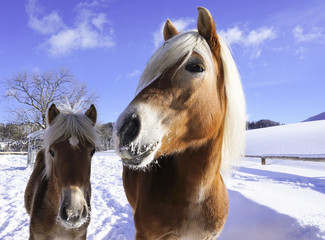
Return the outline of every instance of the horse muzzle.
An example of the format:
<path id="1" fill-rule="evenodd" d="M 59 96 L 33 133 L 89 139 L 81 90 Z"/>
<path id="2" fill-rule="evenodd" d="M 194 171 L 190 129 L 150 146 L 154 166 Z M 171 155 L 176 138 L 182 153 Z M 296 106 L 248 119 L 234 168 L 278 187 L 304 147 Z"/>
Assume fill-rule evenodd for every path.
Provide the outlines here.
<path id="1" fill-rule="evenodd" d="M 59 212 L 58 220 L 64 227 L 69 228 L 77 228 L 81 226 L 85 223 L 89 221 L 89 215 L 88 206 L 83 193 L 80 189 L 79 187 L 68 187 L 63 189 L 63 191 L 61 199 L 61 204 Z"/>
<path id="2" fill-rule="evenodd" d="M 116 153 L 120 156 L 124 165 L 133 168 L 140 168 L 145 167 L 154 160 L 155 156 L 160 144 L 162 137 L 161 125 L 159 119 L 156 114 L 148 109 L 148 107 L 142 106 L 134 108 L 127 108 L 121 115 L 114 126 L 113 135 L 114 148 Z"/>

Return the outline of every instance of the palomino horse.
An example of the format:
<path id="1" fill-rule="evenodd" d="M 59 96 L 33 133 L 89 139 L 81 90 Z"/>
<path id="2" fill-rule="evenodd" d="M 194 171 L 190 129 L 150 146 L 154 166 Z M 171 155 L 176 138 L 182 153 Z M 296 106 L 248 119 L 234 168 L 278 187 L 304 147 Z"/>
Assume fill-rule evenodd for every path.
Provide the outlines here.
<path id="1" fill-rule="evenodd" d="M 136 96 L 118 119 L 114 128 L 114 146 L 124 165 L 123 174 L 124 186 L 127 198 L 133 209 L 136 232 L 136 239 L 209 239 L 217 237 L 224 225 L 228 214 L 228 194 L 220 172 L 228 167 L 234 159 L 239 159 L 243 153 L 246 119 L 245 100 L 238 72 L 230 52 L 223 40 L 217 36 L 214 22 L 208 10 L 198 7 L 199 14 L 197 25 L 198 31 L 179 33 L 168 19 L 163 30 L 165 42 L 150 59 L 140 79 Z"/>
<path id="2" fill-rule="evenodd" d="M 30 216 L 30 239 L 86 239 L 87 233 L 87 229 L 90 219 L 90 208 L 91 188 L 90 184 L 91 164 L 91 159 L 95 151 L 95 147 L 97 140 L 97 134 L 94 126 L 96 121 L 97 115 L 96 109 L 93 105 L 84 113 L 76 113 L 72 110 L 64 109 L 60 112 L 53 103 L 48 112 L 48 117 L 49 127 L 45 132 L 43 149 L 38 152 L 33 172 L 25 191 L 25 205 L 27 212 Z"/>

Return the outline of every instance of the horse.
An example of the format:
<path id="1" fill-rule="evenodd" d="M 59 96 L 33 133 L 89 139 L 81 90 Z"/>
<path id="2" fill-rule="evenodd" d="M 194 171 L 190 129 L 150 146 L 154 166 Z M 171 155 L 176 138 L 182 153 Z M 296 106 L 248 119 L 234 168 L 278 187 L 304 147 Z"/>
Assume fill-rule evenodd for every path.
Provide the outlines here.
<path id="1" fill-rule="evenodd" d="M 38 152 L 33 171 L 28 182 L 25 192 L 25 207 L 27 212 L 30 216 L 29 239 L 86 239 L 87 235 L 87 230 L 90 220 L 90 210 L 91 188 L 90 182 L 91 168 L 91 159 L 94 154 L 98 136 L 95 127 L 97 116 L 96 108 L 92 105 L 85 113 L 66 107 L 59 110 L 53 103 L 48 110 L 48 121 L 49 125 L 44 135 L 43 148 Z"/>
<path id="2" fill-rule="evenodd" d="M 223 39 L 217 35 L 215 24 L 208 9 L 198 7 L 197 30 L 179 33 L 169 19 L 166 21 L 163 32 L 165 42 L 154 54 L 148 62 L 138 84 L 136 95 L 119 117 L 114 125 L 113 138 L 115 152 L 121 157 L 123 165 L 123 184 L 128 201 L 132 207 L 137 239 L 212 239 L 219 235 L 225 223 L 228 212 L 228 194 L 222 177 L 244 153 L 246 120 L 246 105 L 239 73 L 230 51 Z"/>

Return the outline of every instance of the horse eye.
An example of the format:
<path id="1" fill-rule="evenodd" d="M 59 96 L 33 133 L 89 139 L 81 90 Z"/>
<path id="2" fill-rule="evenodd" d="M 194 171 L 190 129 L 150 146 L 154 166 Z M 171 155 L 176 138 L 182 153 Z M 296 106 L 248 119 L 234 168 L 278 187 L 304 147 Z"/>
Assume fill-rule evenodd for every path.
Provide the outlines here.
<path id="1" fill-rule="evenodd" d="M 190 72 L 195 73 L 203 72 L 205 70 L 202 64 L 192 63 L 190 63 L 186 65 L 185 69 Z"/>
<path id="2" fill-rule="evenodd" d="M 49 152 L 52 157 L 54 157 L 54 153 L 52 149 L 49 149 Z"/>
<path id="3" fill-rule="evenodd" d="M 90 155 L 91 153 L 91 157 L 95 154 L 96 150 L 95 148 L 91 151 Z"/>

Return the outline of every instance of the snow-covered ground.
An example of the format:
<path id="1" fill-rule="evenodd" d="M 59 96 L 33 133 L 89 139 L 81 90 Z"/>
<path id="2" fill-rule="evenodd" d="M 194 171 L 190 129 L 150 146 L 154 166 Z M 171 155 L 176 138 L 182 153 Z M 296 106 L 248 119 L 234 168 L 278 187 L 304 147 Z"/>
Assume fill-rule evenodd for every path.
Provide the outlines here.
<path id="1" fill-rule="evenodd" d="M 267 160 L 267 164 L 262 166 L 259 159 L 245 159 L 231 177 L 225 179 L 229 192 L 229 216 L 224 229 L 219 239 L 226 240 L 257 240 L 261 239 L 266 240 L 272 239 L 281 240 L 308 239 L 312 240 L 325 239 L 325 163 L 307 162 L 283 160 Z M 134 229 L 132 213 L 124 194 L 121 177 L 122 167 L 120 159 L 113 152 L 95 153 L 92 164 L 92 216 L 91 223 L 88 229 L 88 239 L 112 239 L 123 240 L 134 239 Z M 32 170 L 26 167 L 26 156 L 0 155 L 0 239 L 28 239 L 29 218 L 24 209 L 24 190 Z M 302 123 L 251 131 L 247 132 L 247 154 L 325 154 L 325 121 L 317 121 L 312 123 Z"/>
<path id="2" fill-rule="evenodd" d="M 265 240 L 280 239 L 308 239 L 312 240 L 317 239 L 325 239 L 325 163 L 320 163 L 302 162 L 283 160 L 267 160 L 267 165 L 261 165 L 260 159 L 247 159 L 241 163 L 241 167 L 237 170 L 235 170 L 232 177 L 226 179 L 230 199 L 229 216 L 221 239 L 261 239 Z"/>
<path id="3" fill-rule="evenodd" d="M 120 240 L 124 239 L 128 240 L 134 238 L 134 228 L 131 209 L 126 199 L 123 188 L 121 176 L 122 174 L 122 163 L 115 153 L 110 152 L 104 153 L 96 153 L 92 161 L 92 174 L 91 181 L 92 185 L 91 214 L 91 222 L 88 231 L 88 239 L 115 239 Z M 9 155 L 0 155 L 0 239 L 14 239 L 12 240 L 28 239 L 29 233 L 29 217 L 26 212 L 24 206 L 24 193 L 27 182 L 32 171 L 31 167 L 26 168 L 27 156 Z"/>
<path id="4" fill-rule="evenodd" d="M 247 140 L 246 153 L 249 154 L 309 154 L 325 154 L 325 119 L 320 121 L 306 122 L 297 123 L 266 128 L 251 130 L 247 131 Z"/>

